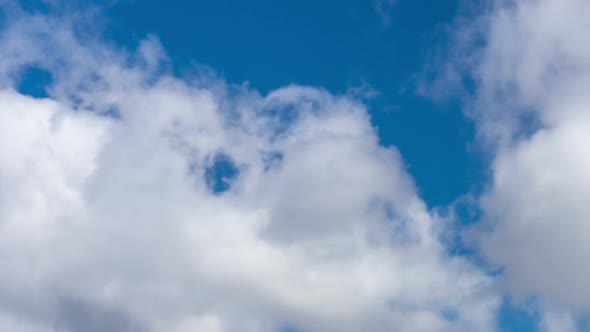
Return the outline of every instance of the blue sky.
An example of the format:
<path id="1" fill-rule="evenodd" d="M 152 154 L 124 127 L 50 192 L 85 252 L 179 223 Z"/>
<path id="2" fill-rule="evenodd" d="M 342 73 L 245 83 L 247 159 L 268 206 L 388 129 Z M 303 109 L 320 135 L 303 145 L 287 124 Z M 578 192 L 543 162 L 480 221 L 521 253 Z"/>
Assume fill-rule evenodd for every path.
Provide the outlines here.
<path id="1" fill-rule="evenodd" d="M 0 226 L 0 253 L 14 258 L 7 270 L 16 271 L 0 281 L 0 327 L 20 332 L 121 330 L 231 332 L 243 324 L 250 331 L 319 332 L 398 329 L 403 332 L 494 331 L 587 332 L 590 303 L 580 286 L 590 270 L 577 271 L 588 255 L 585 199 L 590 193 L 587 152 L 587 82 L 589 48 L 585 48 L 583 12 L 590 9 L 582 0 L 488 1 L 367 0 L 323 1 L 154 0 L 84 1 L 64 5 L 42 0 L 21 0 L 18 5 L 0 0 L 0 105 L 5 108 L 0 146 L 0 181 L 0 214 L 9 226 Z M 38 309 L 33 298 L 20 289 L 36 287 L 57 310 Z M 39 261 L 39 276 L 19 277 L 24 261 Z M 135 308 L 144 301 L 161 301 L 159 306 Z"/>
<path id="2" fill-rule="evenodd" d="M 162 6 L 161 1 L 126 1 L 107 8 L 107 37 L 125 46 L 134 45 L 148 34 L 155 34 L 174 59 L 174 65 L 179 72 L 196 63 L 210 66 L 230 82 L 237 84 L 247 81 L 255 88 L 263 92 L 293 83 L 304 85 L 319 86 L 334 92 L 342 92 L 367 84 L 379 94 L 368 101 L 375 126 L 379 127 L 379 136 L 384 145 L 395 145 L 400 149 L 426 201 L 433 206 L 449 204 L 459 195 L 470 191 L 483 174 L 477 153 L 471 145 L 473 138 L 472 124 L 464 119 L 457 103 L 450 102 L 441 104 L 417 95 L 415 81 L 437 46 L 444 41 L 443 28 L 457 16 L 459 4 L 455 1 L 401 1 L 393 6 L 385 8 L 391 19 L 391 26 L 384 25 L 372 2 L 365 1 L 290 1 L 283 3 L 272 1 L 181 1 L 175 6 Z"/>
<path id="3" fill-rule="evenodd" d="M 366 100 L 373 121 L 383 145 L 397 147 L 401 152 L 426 202 L 433 207 L 450 204 L 461 195 L 477 189 L 485 174 L 474 140 L 474 125 L 464 118 L 458 100 L 435 101 L 418 93 L 418 84 L 437 48 L 445 43 L 445 29 L 456 18 L 460 8 L 458 1 L 444 1 L 433 4 L 428 1 L 405 1 L 376 8 L 376 2 L 364 1 L 328 2 L 301 1 L 278 4 L 273 1 L 253 1 L 246 4 L 240 1 L 181 1 L 175 6 L 163 6 L 159 0 L 119 1 L 105 5 L 101 25 L 105 39 L 132 50 L 149 34 L 157 37 L 171 57 L 175 72 L 181 76 L 198 65 L 209 67 L 232 84 L 248 83 L 262 93 L 291 84 L 318 86 L 335 93 L 344 93 L 353 89 L 370 90 L 372 96 Z M 49 6 L 40 1 L 26 0 L 23 6 L 33 12 L 53 11 Z M 33 85 L 39 88 L 39 82 L 48 81 L 42 73 L 32 71 Z"/>

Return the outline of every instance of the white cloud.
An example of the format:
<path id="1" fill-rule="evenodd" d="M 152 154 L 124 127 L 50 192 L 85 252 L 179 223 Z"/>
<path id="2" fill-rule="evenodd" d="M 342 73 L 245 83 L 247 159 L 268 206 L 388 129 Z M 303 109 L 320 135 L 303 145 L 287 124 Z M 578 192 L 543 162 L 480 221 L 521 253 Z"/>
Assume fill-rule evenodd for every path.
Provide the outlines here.
<path id="1" fill-rule="evenodd" d="M 590 312 L 590 296 L 587 285 L 590 275 L 587 262 L 590 255 L 590 210 L 587 203 L 590 193 L 590 93 L 590 36 L 587 32 L 590 28 L 590 2 L 582 0 L 524 0 L 520 1 L 496 1 L 476 26 L 481 39 L 473 38 L 479 48 L 461 63 L 470 67 L 477 90 L 472 113 L 486 146 L 493 147 L 492 185 L 482 199 L 486 222 L 479 226 L 472 239 L 489 261 L 503 268 L 502 281 L 509 293 L 518 297 L 536 297 L 543 306 L 566 312 L 561 318 L 571 314 L 569 326 L 577 319 L 584 319 Z M 545 320 L 548 331 L 568 329 L 550 328 L 568 320 L 556 317 L 550 311 Z M 462 29 L 459 35 L 473 37 L 473 31 Z"/>
<path id="2" fill-rule="evenodd" d="M 25 332 L 53 332 L 54 330 L 45 326 L 41 324 L 37 324 L 28 318 L 16 317 L 9 315 L 5 313 L 0 313 L 0 328 L 2 331 Z"/>
<path id="3" fill-rule="evenodd" d="M 560 312 L 554 312 L 550 311 L 546 313 L 541 322 L 541 331 L 546 332 L 578 332 L 577 324 L 571 314 Z"/>
<path id="4" fill-rule="evenodd" d="M 348 96 L 335 96 L 321 89 L 289 86 L 262 96 L 258 92 L 201 76 L 193 84 L 162 73 L 165 57 L 155 39 L 144 40 L 138 53 L 117 51 L 91 39 L 78 40 L 73 31 L 75 24 L 40 16 L 14 18 L 0 38 L 0 262 L 0 325 L 23 326 L 22 331 L 275 331 L 284 324 L 308 331 L 398 331 L 403 332 L 492 331 L 497 298 L 489 289 L 490 279 L 463 259 L 447 255 L 434 228 L 436 220 L 419 197 L 396 149 L 381 147 L 362 103 Z M 13 90 L 21 66 L 34 65 L 50 71 L 53 78 L 49 99 L 34 99 Z M 214 196 L 203 178 L 214 154 L 222 152 L 240 169 L 228 192 Z M 282 156 L 269 164 L 268 155 Z"/>
<path id="5" fill-rule="evenodd" d="M 494 164 L 494 188 L 482 201 L 490 220 L 495 221 L 496 226 L 492 235 L 483 239 L 482 248 L 493 261 L 507 267 L 506 276 L 513 291 L 522 295 L 541 293 L 552 300 L 579 310 L 590 309 L 590 294 L 584 286 L 590 274 L 590 270 L 583 263 L 590 252 L 588 239 L 590 210 L 584 200 L 590 194 L 590 158 L 582 152 L 588 148 L 590 128 L 586 123 L 562 124 L 555 128 L 540 131 L 530 138 L 499 154 Z"/>

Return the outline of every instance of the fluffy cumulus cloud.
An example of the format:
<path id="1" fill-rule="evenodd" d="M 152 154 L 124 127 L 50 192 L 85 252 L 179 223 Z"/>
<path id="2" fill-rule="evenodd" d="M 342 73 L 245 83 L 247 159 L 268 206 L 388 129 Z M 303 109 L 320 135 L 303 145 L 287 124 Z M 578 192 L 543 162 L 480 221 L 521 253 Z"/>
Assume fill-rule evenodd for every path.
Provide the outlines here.
<path id="1" fill-rule="evenodd" d="M 300 331 L 376 331 L 423 332 L 492 331 L 497 298 L 490 291 L 490 279 L 462 258 L 449 256 L 440 240 L 437 219 L 422 202 L 397 150 L 380 146 L 363 103 L 350 96 L 332 94 L 317 88 L 290 86 L 262 95 L 246 86 L 232 86 L 210 75 L 193 75 L 183 80 L 170 75 L 165 54 L 155 39 L 148 38 L 134 51 L 118 50 L 98 41 L 73 21 L 13 12 L 3 26 L 0 38 L 0 310 L 0 330 L 18 332 L 133 331 L 192 332 L 277 331 L 288 327 Z M 51 73 L 48 97 L 36 98 L 17 92 L 24 69 L 33 67 Z M 527 155 L 507 154 L 504 160 L 524 168 L 543 160 L 532 142 Z M 583 236 L 583 221 L 575 210 L 567 222 L 575 239 Z M 568 138 L 552 132 L 536 139 L 558 149 Z M 564 204 L 575 204 L 562 196 L 547 210 L 557 216 Z M 567 176 L 585 172 L 569 158 Z M 551 227 L 550 221 L 542 222 L 534 238 L 545 239 L 542 227 Z M 577 180 L 580 209 L 585 187 Z M 549 172 L 564 166 L 555 163 L 541 170 Z M 564 250 L 571 250 L 582 242 L 569 241 Z M 570 273 L 571 282 L 577 285 L 582 280 Z M 537 199 L 548 199 L 548 191 L 541 191 Z M 584 139 L 582 127 L 572 137 Z M 560 184 L 546 190 L 568 190 Z M 499 199 L 490 196 L 490 207 Z M 587 304 L 578 293 L 579 305 Z"/>
<path id="2" fill-rule="evenodd" d="M 590 2 L 583 0 L 523 0 L 493 2 L 475 28 L 462 29 L 460 36 L 475 36 L 476 51 L 461 64 L 470 69 L 477 90 L 471 114 L 478 124 L 483 142 L 492 149 L 492 184 L 481 200 L 486 220 L 471 237 L 490 262 L 502 268 L 502 282 L 508 292 L 519 299 L 536 298 L 546 312 L 541 324 L 548 331 L 575 331 L 580 321 L 589 317 L 590 309 L 590 268 L 588 261 L 590 254 L 590 114 L 590 22 Z"/>

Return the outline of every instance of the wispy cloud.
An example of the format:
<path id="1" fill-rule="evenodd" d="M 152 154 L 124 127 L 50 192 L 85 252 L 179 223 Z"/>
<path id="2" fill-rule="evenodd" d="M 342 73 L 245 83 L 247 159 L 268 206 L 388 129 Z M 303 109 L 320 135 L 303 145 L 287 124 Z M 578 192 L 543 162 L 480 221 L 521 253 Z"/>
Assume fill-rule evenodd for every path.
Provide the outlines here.
<path id="1" fill-rule="evenodd" d="M 383 25 L 387 27 L 391 26 L 392 20 L 390 12 L 392 8 L 397 2 L 397 0 L 373 0 L 373 7 L 376 13 L 379 17 Z"/>

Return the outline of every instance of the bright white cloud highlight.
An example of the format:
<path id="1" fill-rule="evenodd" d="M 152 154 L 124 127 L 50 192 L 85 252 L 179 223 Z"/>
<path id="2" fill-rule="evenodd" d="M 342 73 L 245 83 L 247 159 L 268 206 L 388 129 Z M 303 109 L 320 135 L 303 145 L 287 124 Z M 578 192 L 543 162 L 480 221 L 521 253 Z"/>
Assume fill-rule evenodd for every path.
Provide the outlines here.
<path id="1" fill-rule="evenodd" d="M 449 256 L 438 239 L 436 220 L 419 197 L 396 149 L 381 147 L 362 103 L 352 97 L 333 95 L 321 89 L 291 86 L 263 95 L 245 87 L 228 86 L 222 80 L 199 76 L 184 81 L 166 74 L 166 56 L 153 38 L 143 42 L 138 51 L 125 53 L 108 47 L 87 36 L 81 41 L 75 24 L 44 17 L 24 16 L 12 18 L 0 37 L 0 326 L 13 331 L 198 331 L 202 332 L 277 331 L 285 324 L 304 331 L 376 331 L 423 332 L 492 331 L 497 298 L 489 292 L 490 279 L 461 258 Z M 34 99 L 14 91 L 22 67 L 32 65 L 51 71 L 50 99 Z M 225 193 L 213 194 L 204 176 L 215 155 L 223 153 L 240 171 Z"/>
<path id="2" fill-rule="evenodd" d="M 587 263 L 590 256 L 590 210 L 588 206 L 590 195 L 590 37 L 590 2 L 583 0 L 523 0 L 519 1 L 495 1 L 477 26 L 459 31 L 459 36 L 475 37 L 476 51 L 470 58 L 462 58 L 462 65 L 469 67 L 475 81 L 477 92 L 472 115 L 476 119 L 482 137 L 489 147 L 493 147 L 492 185 L 481 200 L 486 220 L 472 240 L 492 263 L 503 268 L 502 281 L 509 293 L 519 298 L 537 298 L 549 311 L 542 322 L 547 331 L 576 331 L 576 321 L 587 317 L 590 312 L 590 294 L 587 284 L 590 279 L 590 269 Z"/>

